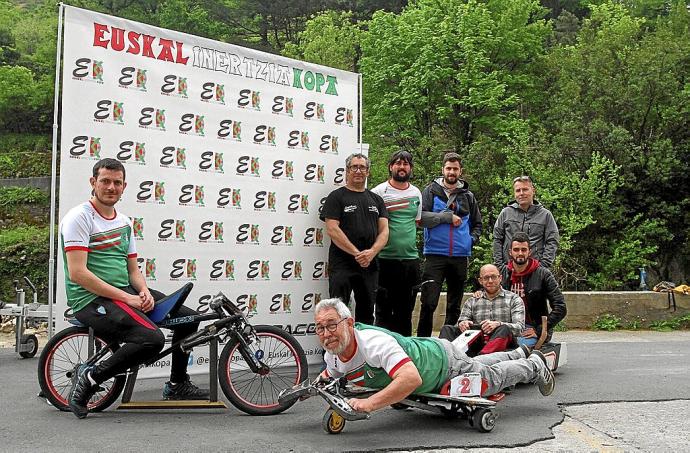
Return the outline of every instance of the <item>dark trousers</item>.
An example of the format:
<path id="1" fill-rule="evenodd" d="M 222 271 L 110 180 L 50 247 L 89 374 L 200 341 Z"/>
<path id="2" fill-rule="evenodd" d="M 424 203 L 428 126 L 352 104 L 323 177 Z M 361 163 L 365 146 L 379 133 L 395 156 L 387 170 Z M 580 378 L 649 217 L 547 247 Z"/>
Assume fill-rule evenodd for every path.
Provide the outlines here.
<path id="1" fill-rule="evenodd" d="M 471 357 L 478 355 L 491 354 L 489 353 L 504 351 L 515 346 L 514 336 L 507 326 L 503 325 L 495 329 L 490 335 L 485 334 L 479 335 L 479 341 L 472 345 L 468 350 L 467 355 Z M 461 335 L 461 330 L 455 325 L 443 325 L 440 332 L 439 338 L 447 340 L 451 342 Z"/>
<path id="2" fill-rule="evenodd" d="M 165 344 L 164 334 L 144 313 L 120 301 L 99 297 L 74 314 L 76 318 L 84 324 L 94 329 L 94 333 L 107 342 L 117 341 L 122 345 L 107 359 L 98 364 L 90 376 L 97 382 L 103 382 L 151 359 L 162 350 Z M 170 380 L 175 383 L 183 382 L 188 378 L 186 373 L 189 354 L 184 352 L 179 347 L 172 351 Z M 195 332 L 198 328 L 198 323 L 177 325 L 173 329 L 173 343 Z M 171 312 L 172 318 L 194 315 L 197 311 L 181 305 L 175 313 Z M 163 298 L 164 294 L 154 290 L 150 290 L 155 300 Z M 129 293 L 136 294 L 133 288 L 120 288 Z"/>
<path id="3" fill-rule="evenodd" d="M 400 260 L 379 258 L 379 269 L 378 290 L 375 309 L 376 315 L 376 325 L 398 333 L 404 336 L 411 336 L 412 328 L 412 314 L 416 299 L 417 292 L 414 286 L 418 285 L 420 276 L 418 259 Z"/>
<path id="4" fill-rule="evenodd" d="M 331 298 L 340 298 L 344 303 L 349 305 L 350 295 L 354 291 L 355 305 L 356 303 L 354 317 L 357 322 L 374 325 L 374 305 L 378 284 L 378 270 L 371 270 L 367 268 L 356 269 L 352 267 L 345 266 L 341 267 L 331 267 L 329 270 L 329 294 Z"/>
<path id="5" fill-rule="evenodd" d="M 432 282 L 422 285 L 420 315 L 417 330 L 417 336 L 424 337 L 431 336 L 433 325 L 433 318 L 438 302 L 443 282 L 447 281 L 447 300 L 445 324 L 456 325 L 460 312 L 460 306 L 467 274 L 468 257 L 453 257 L 434 255 L 426 255 L 424 270 L 422 281 L 433 280 Z"/>

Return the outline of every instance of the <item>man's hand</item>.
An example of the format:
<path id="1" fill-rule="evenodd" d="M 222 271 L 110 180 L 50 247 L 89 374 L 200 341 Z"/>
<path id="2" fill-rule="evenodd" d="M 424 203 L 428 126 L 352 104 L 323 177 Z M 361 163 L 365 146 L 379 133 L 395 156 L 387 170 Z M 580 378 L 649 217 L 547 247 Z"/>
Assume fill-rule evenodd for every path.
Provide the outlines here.
<path id="1" fill-rule="evenodd" d="M 356 411 L 369 413 L 374 411 L 375 407 L 369 400 L 369 398 L 359 399 L 353 398 L 346 401 Z"/>
<path id="2" fill-rule="evenodd" d="M 472 322 L 468 320 L 459 321 L 457 325 L 461 332 L 465 332 L 467 330 L 472 326 Z"/>
<path id="3" fill-rule="evenodd" d="M 527 328 L 521 332 L 521 336 L 525 338 L 536 338 L 537 336 L 536 332 L 533 327 L 529 327 Z"/>
<path id="4" fill-rule="evenodd" d="M 461 217 L 457 216 L 458 215 L 453 214 L 452 219 L 452 223 L 454 227 L 458 227 L 461 225 L 462 221 Z"/>
<path id="5" fill-rule="evenodd" d="M 375 251 L 371 249 L 367 249 L 362 251 L 355 255 L 355 259 L 360 266 L 364 268 L 367 268 L 376 255 Z"/>
<path id="6" fill-rule="evenodd" d="M 476 299 L 478 299 L 482 297 L 483 292 L 482 290 L 478 290 L 473 293 L 473 297 Z"/>
<path id="7" fill-rule="evenodd" d="M 485 320 L 481 322 L 481 327 L 482 331 L 486 334 L 490 334 L 497 328 L 501 325 L 501 321 L 495 321 Z"/>
<path id="8" fill-rule="evenodd" d="M 140 302 L 141 306 L 140 310 L 145 313 L 154 309 L 155 301 L 148 288 L 139 293 Z"/>

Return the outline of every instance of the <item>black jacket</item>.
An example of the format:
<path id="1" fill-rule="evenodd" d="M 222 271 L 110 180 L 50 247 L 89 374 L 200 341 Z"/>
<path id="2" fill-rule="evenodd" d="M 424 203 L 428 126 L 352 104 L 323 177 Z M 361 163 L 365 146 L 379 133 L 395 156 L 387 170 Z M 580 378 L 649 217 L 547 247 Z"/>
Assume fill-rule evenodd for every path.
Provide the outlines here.
<path id="1" fill-rule="evenodd" d="M 526 302 L 526 318 L 531 318 L 536 325 L 534 326 L 538 336 L 541 330 L 541 316 L 547 316 L 547 327 L 550 339 L 554 326 L 566 316 L 567 312 L 566 306 L 564 298 L 552 273 L 545 267 L 539 266 L 530 274 L 524 277 L 523 280 Z M 510 274 L 507 266 L 503 272 L 503 279 L 502 286 L 506 289 L 510 290 L 511 286 Z M 547 307 L 547 300 L 551 310 L 550 314 Z"/>

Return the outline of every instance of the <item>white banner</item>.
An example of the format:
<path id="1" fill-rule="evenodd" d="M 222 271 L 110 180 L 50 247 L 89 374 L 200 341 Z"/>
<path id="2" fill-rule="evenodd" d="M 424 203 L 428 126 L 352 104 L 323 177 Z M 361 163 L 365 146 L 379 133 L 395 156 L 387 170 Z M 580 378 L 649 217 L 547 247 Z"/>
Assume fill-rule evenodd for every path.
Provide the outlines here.
<path id="1" fill-rule="evenodd" d="M 299 338 L 312 363 L 321 357 L 314 330 L 313 305 L 328 294 L 327 269 L 328 238 L 318 214 L 322 201 L 335 188 L 344 183 L 344 157 L 358 150 L 358 124 L 359 118 L 358 75 L 67 6 L 65 10 L 59 200 L 59 218 L 90 196 L 89 178 L 95 161 L 110 156 L 125 164 L 127 187 L 116 208 L 133 219 L 140 266 L 149 286 L 168 294 L 191 280 L 195 286 L 185 305 L 205 313 L 211 296 L 222 291 L 247 313 L 252 323 L 279 325 Z M 62 315 L 66 306 L 62 256 L 59 252 L 56 322 L 59 328 L 66 326 Z M 191 363 L 204 363 L 208 352 L 196 348 Z M 196 371 L 207 371 L 205 363 Z"/>

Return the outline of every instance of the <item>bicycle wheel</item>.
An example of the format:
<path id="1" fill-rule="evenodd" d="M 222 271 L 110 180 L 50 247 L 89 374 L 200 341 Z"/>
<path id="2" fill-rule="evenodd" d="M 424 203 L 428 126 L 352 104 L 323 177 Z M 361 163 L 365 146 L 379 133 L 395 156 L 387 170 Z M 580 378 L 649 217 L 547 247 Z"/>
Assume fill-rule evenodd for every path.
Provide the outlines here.
<path id="1" fill-rule="evenodd" d="M 273 326 L 261 325 L 254 327 L 258 340 L 249 345 L 249 353 L 268 367 L 268 372 L 260 374 L 252 372 L 239 351 L 240 344 L 236 341 L 228 342 L 223 349 L 219 361 L 219 382 L 223 392 L 231 403 L 239 409 L 251 415 L 272 415 L 282 412 L 292 406 L 296 400 L 280 404 L 278 398 L 279 393 L 286 388 L 290 388 L 308 377 L 308 367 L 306 357 L 302 348 L 295 338 L 283 330 Z"/>
<path id="2" fill-rule="evenodd" d="M 50 339 L 45 346 L 40 356 L 38 364 L 38 380 L 42 393 L 53 406 L 62 411 L 69 411 L 68 399 L 72 384 L 71 376 L 76 366 L 88 360 L 88 327 L 70 327 L 59 332 Z M 99 412 L 110 406 L 119 396 L 124 388 L 125 376 L 120 375 L 100 384 L 102 390 L 97 392 L 91 399 L 88 405 L 89 412 Z M 106 347 L 107 343 L 94 335 L 94 352 Z M 107 358 L 115 351 L 111 349 L 102 360 Z"/>

